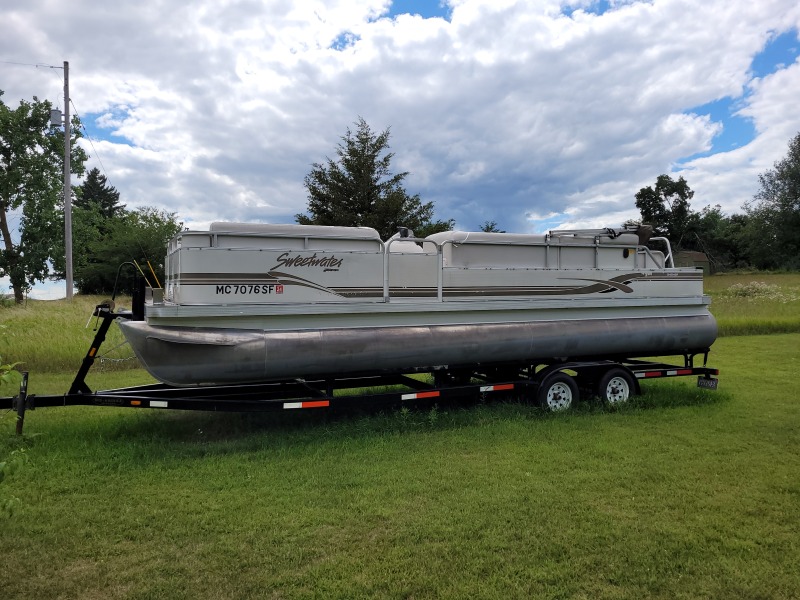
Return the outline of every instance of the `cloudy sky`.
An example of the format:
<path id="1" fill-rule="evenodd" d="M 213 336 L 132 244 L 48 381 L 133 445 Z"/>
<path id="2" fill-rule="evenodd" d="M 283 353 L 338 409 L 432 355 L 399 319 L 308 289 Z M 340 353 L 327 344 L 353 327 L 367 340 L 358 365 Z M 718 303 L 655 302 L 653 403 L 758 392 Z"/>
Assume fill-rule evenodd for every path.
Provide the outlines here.
<path id="1" fill-rule="evenodd" d="M 459 229 L 476 229 L 487 220 L 513 232 L 539 232 L 560 226 L 615 226 L 636 215 L 634 193 L 663 173 L 684 176 L 695 193 L 693 209 L 719 204 L 727 214 L 738 212 L 757 189 L 757 176 L 786 154 L 789 140 L 800 131 L 799 3 L 795 0 L 394 0 L 218 0 L 178 1 L 5 0 L 0 15 L 0 84 L 7 106 L 37 96 L 63 108 L 63 69 L 63 61 L 70 61 L 70 100 L 86 126 L 89 167 L 98 166 L 129 207 L 148 205 L 170 210 L 192 229 L 216 220 L 290 222 L 307 207 L 303 179 L 313 164 L 334 156 L 339 139 L 361 115 L 376 132 L 390 127 L 394 171 L 409 171 L 405 189 L 435 203 L 437 218 L 454 218 Z"/>

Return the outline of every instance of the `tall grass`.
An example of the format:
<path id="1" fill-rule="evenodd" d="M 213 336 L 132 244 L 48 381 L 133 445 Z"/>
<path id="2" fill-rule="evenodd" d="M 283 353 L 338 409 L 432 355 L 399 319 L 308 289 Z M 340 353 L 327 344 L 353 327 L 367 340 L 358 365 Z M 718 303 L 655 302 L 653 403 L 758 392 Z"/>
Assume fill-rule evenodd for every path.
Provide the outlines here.
<path id="1" fill-rule="evenodd" d="M 0 307 L 0 356 L 4 362 L 20 362 L 19 369 L 40 372 L 76 371 L 90 346 L 95 334 L 94 327 L 96 319 L 90 317 L 95 306 L 104 301 L 103 297 L 78 295 L 73 300 L 41 301 L 29 300 L 22 306 Z M 112 326 L 101 349 L 97 367 L 109 370 L 136 368 L 140 366 L 135 359 L 129 360 L 134 355 L 128 346 L 119 347 L 125 341 L 117 326 Z M 130 298 L 117 298 L 117 307 L 130 306 Z"/>
<path id="2" fill-rule="evenodd" d="M 747 274 L 724 274 L 707 277 L 705 281 L 705 289 L 712 297 L 711 311 L 718 323 L 720 336 L 800 332 L 800 274 L 745 273 Z"/>

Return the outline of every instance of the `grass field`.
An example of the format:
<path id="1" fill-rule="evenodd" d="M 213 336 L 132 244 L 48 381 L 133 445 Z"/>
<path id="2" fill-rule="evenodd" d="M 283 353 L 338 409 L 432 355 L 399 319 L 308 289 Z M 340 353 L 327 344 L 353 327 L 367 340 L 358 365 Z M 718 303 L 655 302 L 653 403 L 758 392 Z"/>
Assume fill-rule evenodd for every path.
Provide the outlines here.
<path id="1" fill-rule="evenodd" d="M 718 392 L 701 391 L 684 380 L 650 382 L 644 395 L 614 411 L 585 401 L 569 414 L 549 415 L 526 403 L 510 402 L 371 414 L 314 412 L 301 414 L 238 415 L 80 407 L 41 409 L 27 414 L 25 441 L 13 436 L 14 414 L 0 417 L 0 457 L 24 445 L 29 462 L 0 485 L 0 492 L 20 498 L 14 516 L 0 520 L 0 598 L 800 598 L 800 379 L 800 333 L 725 336 L 715 343 L 710 362 L 722 370 Z M 788 307 L 787 320 L 799 318 L 796 300 L 752 301 L 748 295 L 730 301 L 729 318 L 739 311 L 757 321 L 772 318 L 776 302 Z M 798 281 L 791 274 L 772 281 L 758 275 L 747 281 L 709 279 L 715 306 L 733 284 L 764 281 L 788 296 Z M 142 382 L 149 377 L 137 369 L 94 373 L 90 386 L 111 387 Z M 31 392 L 59 393 L 68 387 L 72 372 L 32 373 Z"/>

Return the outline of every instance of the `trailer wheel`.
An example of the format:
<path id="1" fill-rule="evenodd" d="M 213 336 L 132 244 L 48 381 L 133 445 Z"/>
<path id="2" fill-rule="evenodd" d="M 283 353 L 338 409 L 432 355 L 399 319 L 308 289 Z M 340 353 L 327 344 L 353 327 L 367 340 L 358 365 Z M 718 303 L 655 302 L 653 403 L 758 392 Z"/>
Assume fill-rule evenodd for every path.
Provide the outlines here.
<path id="1" fill-rule="evenodd" d="M 621 368 L 612 368 L 605 373 L 598 383 L 597 392 L 598 397 L 604 402 L 613 405 L 624 403 L 628 401 L 635 392 L 636 388 L 634 379 L 629 372 Z"/>
<path id="2" fill-rule="evenodd" d="M 545 409 L 551 411 L 563 411 L 569 409 L 573 404 L 577 402 L 579 394 L 578 387 L 573 377 L 564 373 L 558 372 L 551 375 L 544 380 L 538 388 L 537 397 L 539 404 Z"/>

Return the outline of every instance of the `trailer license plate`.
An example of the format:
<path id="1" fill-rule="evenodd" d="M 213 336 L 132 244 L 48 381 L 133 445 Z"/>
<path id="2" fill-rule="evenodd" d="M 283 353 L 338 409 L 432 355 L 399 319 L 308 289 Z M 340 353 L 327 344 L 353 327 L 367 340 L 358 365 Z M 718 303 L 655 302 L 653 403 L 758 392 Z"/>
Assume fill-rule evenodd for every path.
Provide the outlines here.
<path id="1" fill-rule="evenodd" d="M 698 377 L 697 385 L 698 387 L 707 389 L 716 390 L 718 385 L 718 379 L 701 376 Z"/>

